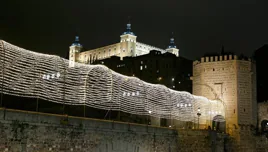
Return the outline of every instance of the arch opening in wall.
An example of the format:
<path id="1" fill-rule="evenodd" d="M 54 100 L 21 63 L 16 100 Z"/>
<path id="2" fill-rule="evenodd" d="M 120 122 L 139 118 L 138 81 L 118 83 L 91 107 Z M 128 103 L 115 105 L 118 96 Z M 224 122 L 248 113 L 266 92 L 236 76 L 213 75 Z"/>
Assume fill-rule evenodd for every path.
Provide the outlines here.
<path id="1" fill-rule="evenodd" d="M 212 127 L 213 129 L 221 132 L 225 132 L 226 130 L 226 122 L 224 116 L 220 115 L 217 115 L 213 117 L 212 123 Z"/>
<path id="2" fill-rule="evenodd" d="M 268 133 L 268 120 L 262 120 L 261 123 L 261 132 L 266 133 Z"/>

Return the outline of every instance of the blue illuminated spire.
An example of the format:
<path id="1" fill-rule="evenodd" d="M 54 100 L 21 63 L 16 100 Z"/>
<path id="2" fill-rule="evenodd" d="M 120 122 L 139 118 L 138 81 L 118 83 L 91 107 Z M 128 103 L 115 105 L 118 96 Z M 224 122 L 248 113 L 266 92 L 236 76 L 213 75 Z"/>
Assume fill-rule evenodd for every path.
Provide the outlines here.
<path id="1" fill-rule="evenodd" d="M 126 30 L 123 34 L 125 34 L 136 35 L 131 31 L 131 27 L 130 18 L 129 20 L 129 24 L 128 22 Z"/>
<path id="2" fill-rule="evenodd" d="M 78 46 L 82 47 L 82 46 L 79 42 L 79 36 L 75 36 L 75 40 L 72 44 L 71 46 Z"/>
<path id="3" fill-rule="evenodd" d="M 174 39 L 173 33 L 172 31 L 172 35 L 170 39 L 170 43 L 168 47 L 169 48 L 176 48 L 175 42 Z"/>

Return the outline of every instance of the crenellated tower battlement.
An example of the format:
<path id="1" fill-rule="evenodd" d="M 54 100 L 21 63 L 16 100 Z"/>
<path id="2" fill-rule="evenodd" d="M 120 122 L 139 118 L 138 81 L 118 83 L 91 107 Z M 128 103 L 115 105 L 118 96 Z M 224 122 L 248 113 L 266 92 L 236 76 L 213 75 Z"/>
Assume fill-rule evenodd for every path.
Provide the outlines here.
<path id="1" fill-rule="evenodd" d="M 231 55 L 227 55 L 211 56 L 203 57 L 199 60 L 197 60 L 193 62 L 193 66 L 194 66 L 200 63 L 209 62 L 215 62 L 222 61 L 235 60 L 248 61 L 252 62 L 251 58 L 238 58 L 238 56 L 236 55 L 229 54 Z"/>

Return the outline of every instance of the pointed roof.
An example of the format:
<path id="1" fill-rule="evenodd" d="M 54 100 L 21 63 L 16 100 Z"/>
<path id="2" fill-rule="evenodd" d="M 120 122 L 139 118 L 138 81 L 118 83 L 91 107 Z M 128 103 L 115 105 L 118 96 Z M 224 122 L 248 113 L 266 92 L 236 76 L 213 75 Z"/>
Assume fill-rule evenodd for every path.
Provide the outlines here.
<path id="1" fill-rule="evenodd" d="M 170 45 L 169 43 L 168 48 L 177 48 L 175 44 L 175 41 L 173 32 L 172 31 L 172 35 L 170 39 Z"/>
<path id="2" fill-rule="evenodd" d="M 126 30 L 123 34 L 123 35 L 126 34 L 134 35 L 135 37 L 135 34 L 131 31 L 131 27 L 130 18 L 129 21 L 127 25 Z"/>
<path id="3" fill-rule="evenodd" d="M 75 40 L 72 44 L 71 46 L 77 46 L 82 47 L 82 46 L 79 42 L 79 36 L 75 36 Z"/>

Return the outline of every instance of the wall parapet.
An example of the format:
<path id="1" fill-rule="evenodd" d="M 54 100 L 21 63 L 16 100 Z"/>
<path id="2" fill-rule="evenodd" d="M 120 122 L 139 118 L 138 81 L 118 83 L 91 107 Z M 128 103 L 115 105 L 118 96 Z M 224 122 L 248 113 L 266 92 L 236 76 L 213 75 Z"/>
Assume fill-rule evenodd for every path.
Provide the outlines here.
<path id="1" fill-rule="evenodd" d="M 232 60 L 243 60 L 252 62 L 250 61 L 253 61 L 249 58 L 245 59 L 245 58 L 240 59 L 236 56 L 238 55 L 234 55 L 230 54 L 231 55 L 226 55 L 214 56 L 210 56 L 202 57 L 200 58 L 202 59 L 193 61 L 193 66 L 200 64 L 200 63 L 213 62 L 225 61 Z"/>
<path id="2" fill-rule="evenodd" d="M 141 45 L 152 48 L 153 49 L 163 52 L 165 52 L 165 50 L 160 48 L 155 47 L 150 45 L 139 42 L 135 43 L 138 45 Z"/>
<path id="3" fill-rule="evenodd" d="M 0 109 L 0 151 L 13 151 L 11 152 L 20 151 L 26 152 L 47 151 L 67 152 L 74 151 L 88 151 L 95 152 L 104 151 L 115 152 L 122 151 L 126 152 L 135 151 L 153 151 L 157 150 L 164 151 L 169 148 L 173 151 L 178 151 L 176 140 L 178 136 L 175 131 L 167 128 L 158 128 L 154 127 L 104 121 L 86 119 L 68 118 L 67 120 L 62 117 L 55 115 L 47 115 L 28 112 L 6 110 Z M 162 144 L 163 141 L 170 141 Z M 160 146 L 151 146 L 153 145 L 162 145 Z"/>

